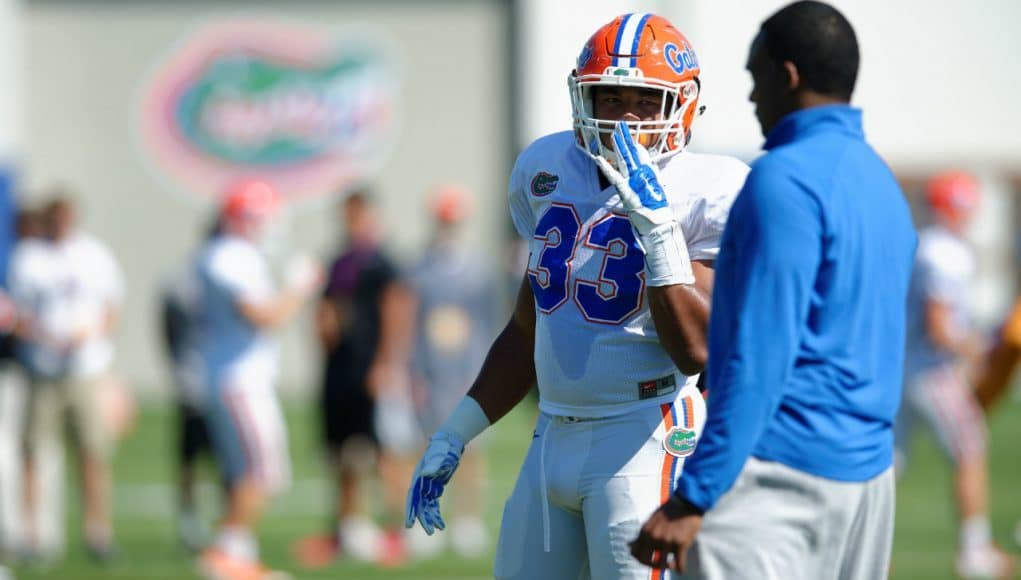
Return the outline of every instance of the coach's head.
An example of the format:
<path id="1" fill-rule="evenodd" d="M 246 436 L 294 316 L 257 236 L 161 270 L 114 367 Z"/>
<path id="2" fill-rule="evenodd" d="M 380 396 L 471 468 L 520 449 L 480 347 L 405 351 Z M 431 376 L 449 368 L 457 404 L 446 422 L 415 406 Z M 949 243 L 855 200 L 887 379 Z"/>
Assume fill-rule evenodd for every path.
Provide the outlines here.
<path id="1" fill-rule="evenodd" d="M 855 85 L 859 63 L 859 49 L 853 28 L 844 16 L 830 5 L 812 0 L 804 0 L 786 6 L 767 19 L 762 25 L 751 46 L 747 66 L 753 80 L 753 88 L 749 98 L 756 106 L 756 115 L 765 136 L 786 115 L 794 111 L 820 105 L 849 102 Z"/>

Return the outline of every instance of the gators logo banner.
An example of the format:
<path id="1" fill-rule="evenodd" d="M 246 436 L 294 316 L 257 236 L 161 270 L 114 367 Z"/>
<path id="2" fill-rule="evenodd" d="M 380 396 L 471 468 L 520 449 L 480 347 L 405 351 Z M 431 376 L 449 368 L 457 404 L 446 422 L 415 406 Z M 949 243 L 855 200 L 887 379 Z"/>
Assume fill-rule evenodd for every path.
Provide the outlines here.
<path id="1" fill-rule="evenodd" d="M 318 30 L 270 21 L 225 21 L 207 26 L 183 41 L 153 72 L 141 92 L 139 127 L 144 151 L 155 167 L 192 192 L 208 195 L 217 194 L 224 185 L 242 175 L 262 178 L 276 185 L 289 200 L 333 193 L 376 172 L 389 155 L 397 129 L 397 71 L 385 48 L 372 36 L 334 37 Z"/>

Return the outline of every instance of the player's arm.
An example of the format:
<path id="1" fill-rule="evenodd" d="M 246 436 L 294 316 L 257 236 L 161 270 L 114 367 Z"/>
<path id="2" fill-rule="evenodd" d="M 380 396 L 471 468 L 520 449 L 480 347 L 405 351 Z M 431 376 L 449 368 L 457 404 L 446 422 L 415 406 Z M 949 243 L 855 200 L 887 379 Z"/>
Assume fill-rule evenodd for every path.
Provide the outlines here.
<path id="1" fill-rule="evenodd" d="M 41 333 L 36 322 L 35 307 L 38 303 L 38 297 L 28 272 L 28 263 L 29 259 L 27 250 L 16 248 L 11 258 L 8 268 L 8 277 L 9 295 L 15 311 L 15 318 L 13 332 L 14 336 L 20 340 L 27 342 L 37 341 L 42 339 Z"/>
<path id="2" fill-rule="evenodd" d="M 924 312 L 926 334 L 933 345 L 946 352 L 972 362 L 980 360 L 983 353 L 983 347 L 978 337 L 965 333 L 960 332 L 957 324 L 955 324 L 953 311 L 951 305 L 936 299 L 930 298 L 925 301 Z"/>
<path id="3" fill-rule="evenodd" d="M 237 307 L 244 319 L 257 328 L 264 329 L 272 329 L 281 326 L 295 315 L 304 301 L 305 296 L 291 288 L 285 288 L 273 297 L 263 300 L 247 300 L 242 298 L 237 301 Z"/>
<path id="4" fill-rule="evenodd" d="M 99 319 L 80 326 L 74 330 L 71 340 L 72 345 L 79 346 L 90 340 L 108 338 L 114 334 L 120 322 L 122 304 L 124 293 L 123 275 L 112 253 L 104 246 L 99 246 L 96 251 L 96 257 L 97 263 L 92 273 L 99 288 L 104 293 L 104 304 L 102 313 Z"/>
<path id="5" fill-rule="evenodd" d="M 107 276 L 105 288 L 107 294 L 104 315 L 100 323 L 99 334 L 103 337 L 112 337 L 120 326 L 125 290 L 125 284 L 122 270 L 109 250 L 104 248 Z"/>
<path id="6" fill-rule="evenodd" d="M 112 301 L 107 303 L 95 334 L 103 338 L 112 336 L 115 332 L 120 322 L 121 314 L 121 310 L 119 302 Z"/>
<path id="7" fill-rule="evenodd" d="M 106 304 L 99 320 L 91 323 L 81 325 L 75 329 L 71 335 L 69 343 L 71 346 L 78 347 L 90 340 L 107 338 L 113 335 L 119 322 L 120 316 L 120 308 L 118 303 L 110 301 Z"/>
<path id="8" fill-rule="evenodd" d="M 323 273 L 317 263 L 306 257 L 299 257 L 292 260 L 287 269 L 284 288 L 274 295 L 257 299 L 239 296 L 235 304 L 242 317 L 256 328 L 263 329 L 273 329 L 281 326 L 291 319 L 320 285 Z"/>
<path id="9" fill-rule="evenodd" d="M 596 161 L 604 176 L 615 186 L 645 254 L 645 277 L 651 312 L 661 343 L 681 372 L 690 375 L 700 372 L 706 364 L 709 306 L 713 277 L 709 263 L 690 261 L 684 234 L 668 202 L 659 178 L 658 170 L 646 150 L 635 142 L 625 124 L 618 123 L 613 135 L 615 163 L 597 156 Z"/>
<path id="10" fill-rule="evenodd" d="M 534 356 L 535 312 L 534 297 L 526 275 L 519 288 L 513 313 L 507 325 L 495 340 L 489 351 L 478 376 L 468 393 L 480 406 L 490 423 L 496 422 L 521 401 L 536 382 Z"/>
<path id="11" fill-rule="evenodd" d="M 339 341 L 340 337 L 340 320 L 336 307 L 328 296 L 321 297 L 316 306 L 314 320 L 316 334 L 319 342 L 322 348 L 325 352 L 330 352 L 335 348 Z"/>
<path id="12" fill-rule="evenodd" d="M 406 384 L 406 375 L 411 353 L 417 299 L 414 293 L 401 282 L 394 281 L 387 285 L 383 292 L 380 308 L 380 336 L 374 359 L 370 366 L 367 378 L 367 385 L 372 395 L 378 395 L 382 390 L 396 386 L 400 383 Z"/>
<path id="13" fill-rule="evenodd" d="M 681 372 L 687 375 L 693 375 L 704 370 L 708 354 L 707 337 L 713 278 L 712 263 L 707 261 L 692 261 L 691 266 L 694 279 L 693 284 L 678 284 L 649 287 L 647 292 L 651 314 L 661 343 Z"/>
<path id="14" fill-rule="evenodd" d="M 468 393 L 444 424 L 430 439 L 429 445 L 416 467 L 406 505 L 406 527 L 412 527 L 417 520 L 428 534 L 445 527 L 439 508 L 438 500 L 458 465 L 466 443 L 476 436 L 520 402 L 535 382 L 534 347 L 535 318 L 534 299 L 526 276 L 521 284 L 513 314 L 507 325 L 494 341 L 477 378 Z"/>

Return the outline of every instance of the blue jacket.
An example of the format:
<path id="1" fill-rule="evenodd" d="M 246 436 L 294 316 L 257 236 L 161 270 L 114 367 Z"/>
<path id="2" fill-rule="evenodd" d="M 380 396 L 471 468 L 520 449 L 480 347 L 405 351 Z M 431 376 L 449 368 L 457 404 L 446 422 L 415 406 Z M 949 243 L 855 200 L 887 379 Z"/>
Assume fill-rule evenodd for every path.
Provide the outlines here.
<path id="1" fill-rule="evenodd" d="M 701 509 L 709 509 L 733 484 L 749 455 L 832 480 L 859 482 L 871 479 L 892 465 L 893 422 L 900 404 L 907 294 L 917 240 L 906 200 L 889 169 L 864 140 L 860 110 L 842 104 L 800 110 L 783 118 L 766 137 L 766 154 L 755 163 L 729 215 L 717 261 L 709 335 L 707 422 L 696 451 L 686 462 L 677 493 Z"/>

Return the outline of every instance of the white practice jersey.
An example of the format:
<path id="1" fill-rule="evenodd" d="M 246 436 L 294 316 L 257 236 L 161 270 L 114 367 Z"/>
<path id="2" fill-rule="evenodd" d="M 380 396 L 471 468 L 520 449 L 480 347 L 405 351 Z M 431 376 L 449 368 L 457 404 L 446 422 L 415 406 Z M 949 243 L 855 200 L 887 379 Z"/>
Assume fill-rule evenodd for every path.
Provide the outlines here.
<path id="1" fill-rule="evenodd" d="M 972 322 L 969 305 L 971 284 L 975 273 L 975 261 L 973 252 L 963 240 L 938 224 L 921 229 L 909 294 L 905 373 L 910 376 L 954 361 L 954 355 L 936 347 L 929 337 L 926 326 L 925 309 L 927 301 L 935 301 L 947 305 L 952 313 L 952 322 L 957 333 L 964 334 L 971 332 Z"/>
<path id="2" fill-rule="evenodd" d="M 51 378 L 93 378 L 107 371 L 114 359 L 114 346 L 111 335 L 99 330 L 105 327 L 111 310 L 118 310 L 123 300 L 124 286 L 122 273 L 110 249 L 101 241 L 85 233 L 78 232 L 56 243 L 30 239 L 18 243 L 12 256 L 9 278 L 12 296 L 18 308 L 32 319 L 35 337 L 23 343 L 21 349 L 23 359 L 34 373 Z M 83 334 L 89 338 L 77 344 L 76 337 Z"/>
<path id="3" fill-rule="evenodd" d="M 221 236 L 212 240 L 200 251 L 197 261 L 197 275 L 201 291 L 197 318 L 196 338 L 205 373 L 210 387 L 217 389 L 226 375 L 237 376 L 238 372 L 252 372 L 272 380 L 276 373 L 277 358 L 276 345 L 269 333 L 254 326 L 239 311 L 240 302 L 258 303 L 271 298 L 273 290 L 268 264 L 255 245 L 238 237 Z"/>
<path id="4" fill-rule="evenodd" d="M 550 414 L 583 417 L 608 416 L 672 400 L 683 384 L 695 384 L 698 377 L 681 375 L 659 341 L 647 303 L 643 254 L 614 186 L 601 189 L 597 165 L 576 147 L 573 132 L 560 132 L 537 140 L 520 155 L 512 172 L 509 190 L 511 215 L 516 229 L 529 243 L 528 277 L 535 297 L 536 313 L 535 359 L 541 410 Z M 729 209 L 750 169 L 736 158 L 681 152 L 661 167 L 661 184 L 683 230 L 691 260 L 715 260 Z"/>

